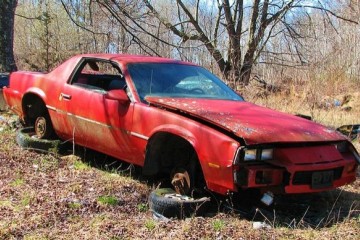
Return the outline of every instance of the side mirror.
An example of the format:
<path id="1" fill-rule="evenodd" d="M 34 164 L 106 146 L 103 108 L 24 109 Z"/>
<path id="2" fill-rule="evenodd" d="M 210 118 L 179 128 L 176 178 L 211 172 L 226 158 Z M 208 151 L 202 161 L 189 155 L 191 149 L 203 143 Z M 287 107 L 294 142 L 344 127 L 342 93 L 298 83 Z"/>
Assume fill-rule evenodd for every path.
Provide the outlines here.
<path id="1" fill-rule="evenodd" d="M 108 99 L 112 100 L 116 100 L 120 102 L 121 103 L 128 103 L 129 101 L 129 99 L 125 91 L 126 90 L 120 89 L 115 89 L 117 90 L 112 90 L 108 91 L 106 95 L 104 96 Z"/>

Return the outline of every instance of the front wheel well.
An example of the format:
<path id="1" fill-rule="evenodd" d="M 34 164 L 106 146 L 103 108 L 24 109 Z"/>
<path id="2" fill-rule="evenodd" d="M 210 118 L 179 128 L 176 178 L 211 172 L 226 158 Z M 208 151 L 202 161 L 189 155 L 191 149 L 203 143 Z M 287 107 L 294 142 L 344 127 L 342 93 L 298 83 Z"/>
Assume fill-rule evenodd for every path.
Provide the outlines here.
<path id="1" fill-rule="evenodd" d="M 165 132 L 159 132 L 150 138 L 146 150 L 145 161 L 143 169 L 143 174 L 152 176 L 157 175 L 164 176 L 168 175 L 170 180 L 170 176 L 175 169 L 184 169 L 188 171 L 191 179 L 191 183 L 202 183 L 203 178 L 203 174 L 201 166 L 196 152 L 193 146 L 190 142 L 183 138 L 177 135 L 171 133 Z"/>

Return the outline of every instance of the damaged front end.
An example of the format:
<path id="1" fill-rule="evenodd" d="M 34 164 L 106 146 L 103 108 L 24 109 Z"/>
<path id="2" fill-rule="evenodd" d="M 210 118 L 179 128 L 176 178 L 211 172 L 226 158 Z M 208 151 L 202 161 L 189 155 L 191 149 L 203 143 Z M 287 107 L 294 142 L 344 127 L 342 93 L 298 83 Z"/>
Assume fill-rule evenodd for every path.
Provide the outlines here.
<path id="1" fill-rule="evenodd" d="M 346 141 L 338 141 L 340 142 L 296 144 L 264 145 L 257 145 L 244 147 L 240 147 L 234 161 L 234 181 L 236 186 L 241 189 L 258 189 L 262 192 L 272 192 L 276 194 L 295 193 L 305 193 L 318 192 L 333 189 L 356 181 L 356 171 L 360 162 L 360 158 L 358 153 L 350 142 Z"/>

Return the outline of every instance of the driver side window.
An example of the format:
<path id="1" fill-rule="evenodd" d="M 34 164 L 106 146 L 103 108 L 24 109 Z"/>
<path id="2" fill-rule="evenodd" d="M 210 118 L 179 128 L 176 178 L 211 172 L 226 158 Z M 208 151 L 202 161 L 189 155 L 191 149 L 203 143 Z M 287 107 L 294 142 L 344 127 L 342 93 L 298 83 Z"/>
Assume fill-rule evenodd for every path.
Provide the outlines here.
<path id="1" fill-rule="evenodd" d="M 72 85 L 88 89 L 89 90 L 102 93 L 105 93 L 110 90 L 119 89 L 123 89 L 126 85 L 125 80 L 118 66 L 113 63 L 109 61 L 98 60 L 94 59 L 85 59 L 74 76 L 71 82 Z"/>

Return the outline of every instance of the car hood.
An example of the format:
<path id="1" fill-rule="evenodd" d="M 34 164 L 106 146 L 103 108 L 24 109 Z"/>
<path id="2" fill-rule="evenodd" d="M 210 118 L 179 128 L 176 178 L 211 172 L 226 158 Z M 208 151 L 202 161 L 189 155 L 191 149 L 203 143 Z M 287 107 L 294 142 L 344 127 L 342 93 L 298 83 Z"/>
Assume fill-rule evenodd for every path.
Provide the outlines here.
<path id="1" fill-rule="evenodd" d="M 180 111 L 187 114 L 202 120 L 216 125 L 234 134 L 239 137 L 243 138 L 247 145 L 255 144 L 272 143 L 295 142 L 316 142 L 344 140 L 346 138 L 336 131 L 325 127 L 314 122 L 289 114 L 283 113 L 246 102 L 225 100 L 194 99 L 153 97 L 147 97 L 146 100 L 151 104 Z"/>

